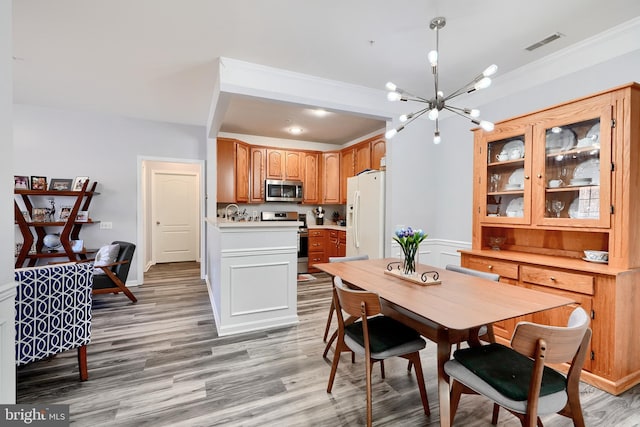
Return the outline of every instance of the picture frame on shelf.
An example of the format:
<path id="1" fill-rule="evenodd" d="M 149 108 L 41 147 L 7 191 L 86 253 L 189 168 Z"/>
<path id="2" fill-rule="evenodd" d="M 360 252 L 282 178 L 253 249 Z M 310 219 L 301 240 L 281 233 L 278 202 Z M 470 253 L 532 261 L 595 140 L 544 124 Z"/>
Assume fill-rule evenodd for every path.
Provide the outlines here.
<path id="1" fill-rule="evenodd" d="M 84 245 L 83 240 L 72 240 L 70 241 L 71 245 L 71 248 L 73 253 L 80 253 L 84 251 Z"/>
<path id="2" fill-rule="evenodd" d="M 49 212 L 47 208 L 35 208 L 35 206 L 32 210 L 32 222 L 45 222 L 47 221 L 48 213 Z"/>
<path id="3" fill-rule="evenodd" d="M 37 190 L 46 191 L 47 189 L 47 177 L 41 176 L 31 176 L 31 190 Z"/>
<path id="4" fill-rule="evenodd" d="M 14 175 L 14 189 L 30 190 L 29 176 L 22 176 Z"/>
<path id="5" fill-rule="evenodd" d="M 73 181 L 72 179 L 66 179 L 52 178 L 49 187 L 50 190 L 59 191 L 70 191 L 72 187 Z"/>
<path id="6" fill-rule="evenodd" d="M 76 222 L 88 222 L 89 220 L 89 211 L 78 211 L 78 213 L 76 217 Z"/>
<path id="7" fill-rule="evenodd" d="M 70 216 L 73 206 L 62 206 L 60 209 L 59 220 L 62 221 L 67 221 Z"/>
<path id="8" fill-rule="evenodd" d="M 72 191 L 78 191 L 82 190 L 82 188 L 85 182 L 89 180 L 89 177 L 85 176 L 78 176 L 74 178 L 73 184 Z"/>

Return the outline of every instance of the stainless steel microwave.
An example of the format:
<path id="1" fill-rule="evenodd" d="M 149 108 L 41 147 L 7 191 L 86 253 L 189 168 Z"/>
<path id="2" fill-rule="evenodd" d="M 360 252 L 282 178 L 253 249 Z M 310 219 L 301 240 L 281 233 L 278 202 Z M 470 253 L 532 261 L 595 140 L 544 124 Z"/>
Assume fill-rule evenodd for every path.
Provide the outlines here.
<path id="1" fill-rule="evenodd" d="M 303 183 L 299 181 L 271 180 L 265 180 L 265 202 L 303 202 Z"/>

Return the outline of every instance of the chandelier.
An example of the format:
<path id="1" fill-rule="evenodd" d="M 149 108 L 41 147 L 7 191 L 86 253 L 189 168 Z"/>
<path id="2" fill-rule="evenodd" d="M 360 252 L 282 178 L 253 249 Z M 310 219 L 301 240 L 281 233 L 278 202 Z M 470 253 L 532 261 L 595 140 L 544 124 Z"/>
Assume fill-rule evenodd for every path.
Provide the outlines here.
<path id="1" fill-rule="evenodd" d="M 498 67 L 494 64 L 488 67 L 470 82 L 447 96 L 438 88 L 439 31 L 446 25 L 446 19 L 442 17 L 435 17 L 430 24 L 430 29 L 436 30 L 436 50 L 429 51 L 428 56 L 434 78 L 435 95 L 430 99 L 414 95 L 398 87 L 390 81 L 386 85 L 386 89 L 389 90 L 387 97 L 389 101 L 410 101 L 422 103 L 425 107 L 410 114 L 400 115 L 399 120 L 402 125 L 385 133 L 386 139 L 391 139 L 407 125 L 422 115 L 426 113 L 429 119 L 435 121 L 435 128 L 433 142 L 438 145 L 441 141 L 438 119 L 440 111 L 444 109 L 467 119 L 487 131 L 491 131 L 495 128 L 493 123 L 479 119 L 480 112 L 476 109 L 461 108 L 450 105 L 449 101 L 462 94 L 486 88 L 491 84 L 490 76 L 496 73 Z"/>

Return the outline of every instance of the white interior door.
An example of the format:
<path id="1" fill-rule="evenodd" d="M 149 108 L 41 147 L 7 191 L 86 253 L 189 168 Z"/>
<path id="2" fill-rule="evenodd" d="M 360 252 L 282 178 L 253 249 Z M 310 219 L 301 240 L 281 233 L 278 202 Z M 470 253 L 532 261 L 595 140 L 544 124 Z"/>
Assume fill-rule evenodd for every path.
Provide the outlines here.
<path id="1" fill-rule="evenodd" d="M 166 172 L 154 171 L 152 175 L 152 219 L 153 223 L 152 244 L 155 262 L 159 263 L 193 261 L 198 260 L 199 212 L 198 187 L 199 183 L 197 174 L 174 172 Z"/>

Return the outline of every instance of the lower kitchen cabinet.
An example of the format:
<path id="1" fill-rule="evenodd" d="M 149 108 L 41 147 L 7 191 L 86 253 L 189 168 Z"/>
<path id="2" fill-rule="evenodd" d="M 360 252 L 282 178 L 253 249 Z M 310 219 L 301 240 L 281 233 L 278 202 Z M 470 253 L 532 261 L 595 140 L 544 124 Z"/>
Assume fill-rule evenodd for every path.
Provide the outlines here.
<path id="1" fill-rule="evenodd" d="M 579 305 L 592 317 L 590 328 L 593 332 L 589 357 L 584 364 L 582 380 L 612 394 L 619 394 L 640 382 L 640 342 L 637 338 L 637 326 L 640 321 L 640 293 L 637 289 L 637 284 L 640 279 L 640 271 L 619 269 L 603 264 L 594 264 L 579 260 L 510 251 L 476 250 L 462 250 L 461 255 L 461 265 L 472 269 L 499 274 L 505 286 L 520 286 L 544 292 L 561 295 L 574 300 L 575 304 L 541 312 L 515 319 L 508 319 L 493 325 L 496 339 L 504 343 L 509 341 L 517 322 L 521 320 L 566 327 L 569 316 L 574 308 Z"/>
<path id="2" fill-rule="evenodd" d="M 312 266 L 315 264 L 328 262 L 328 256 L 326 252 L 326 243 L 328 236 L 328 230 L 322 229 L 309 229 L 308 236 L 308 272 L 318 272 L 320 271 Z"/>

